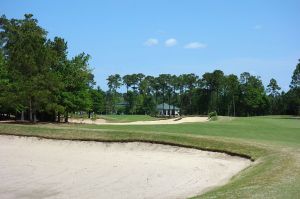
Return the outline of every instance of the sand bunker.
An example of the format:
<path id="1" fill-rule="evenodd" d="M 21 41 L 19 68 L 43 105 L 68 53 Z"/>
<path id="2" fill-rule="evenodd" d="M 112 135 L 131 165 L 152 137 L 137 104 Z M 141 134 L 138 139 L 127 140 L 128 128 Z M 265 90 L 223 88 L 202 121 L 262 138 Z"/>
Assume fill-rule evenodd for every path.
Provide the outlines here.
<path id="1" fill-rule="evenodd" d="M 229 156 L 221 153 L 215 153 L 164 145 L 140 143 L 110 143 L 67 141 L 59 141 L 43 139 L 8 136 L 0 136 L 0 198 L 84 198 L 131 198 L 184 198 L 197 195 L 213 187 L 222 185 L 238 172 L 250 165 L 250 161 L 242 158 Z"/>
<path id="2" fill-rule="evenodd" d="M 162 120 L 148 121 L 138 121 L 134 122 L 118 123 L 110 123 L 103 119 L 98 119 L 94 120 L 88 119 L 69 119 L 69 122 L 72 123 L 92 124 L 111 125 L 150 125 L 169 124 L 176 124 L 194 122 L 205 122 L 209 121 L 208 118 L 209 117 L 185 117 L 181 119 L 175 118 Z"/>

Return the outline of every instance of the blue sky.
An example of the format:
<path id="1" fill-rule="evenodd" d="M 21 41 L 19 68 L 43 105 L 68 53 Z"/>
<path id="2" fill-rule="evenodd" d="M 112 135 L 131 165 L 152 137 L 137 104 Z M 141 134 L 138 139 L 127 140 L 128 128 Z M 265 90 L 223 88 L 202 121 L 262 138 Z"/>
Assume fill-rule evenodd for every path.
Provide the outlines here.
<path id="1" fill-rule="evenodd" d="M 140 72 L 149 75 L 157 75 L 161 73 L 181 74 L 186 73 L 195 73 L 200 76 L 205 72 L 210 72 L 216 69 L 221 69 L 227 74 L 233 73 L 237 75 L 245 71 L 261 77 L 266 86 L 271 78 L 275 78 L 283 89 L 287 90 L 290 82 L 292 73 L 300 57 L 300 11 L 300 1 L 287 0 L 283 1 L 269 0 L 188 0 L 184 1 L 180 0 L 113 0 L 87 1 L 31 0 L 22 1 L 18 0 L 0 0 L 0 14 L 4 14 L 9 18 L 21 18 L 26 13 L 32 13 L 39 20 L 39 24 L 49 32 L 49 37 L 59 36 L 65 38 L 68 42 L 70 57 L 84 51 L 91 55 L 90 67 L 94 68 L 95 80 L 101 88 L 106 89 L 106 79 L 108 75 L 118 73 L 122 75 Z"/>

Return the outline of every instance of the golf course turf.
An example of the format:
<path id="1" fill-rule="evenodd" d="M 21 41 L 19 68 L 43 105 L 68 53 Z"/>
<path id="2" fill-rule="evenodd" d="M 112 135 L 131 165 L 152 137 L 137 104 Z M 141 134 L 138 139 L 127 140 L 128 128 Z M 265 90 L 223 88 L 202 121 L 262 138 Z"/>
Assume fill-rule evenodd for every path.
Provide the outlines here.
<path id="1" fill-rule="evenodd" d="M 233 155 L 237 155 L 249 158 L 254 161 L 254 164 L 237 175 L 226 185 L 212 190 L 200 196 L 194 196 L 197 198 L 300 198 L 300 119 L 295 117 L 285 116 L 270 116 L 266 117 L 230 118 L 223 117 L 218 120 L 204 123 L 192 123 L 171 125 L 115 126 L 88 125 L 76 124 L 38 124 L 34 125 L 26 124 L 0 124 L 0 134 L 32 136 L 44 138 L 60 139 L 104 141 L 115 142 L 120 141 L 125 142 L 136 141 L 161 143 L 189 147 L 212 151 L 224 152 Z"/>

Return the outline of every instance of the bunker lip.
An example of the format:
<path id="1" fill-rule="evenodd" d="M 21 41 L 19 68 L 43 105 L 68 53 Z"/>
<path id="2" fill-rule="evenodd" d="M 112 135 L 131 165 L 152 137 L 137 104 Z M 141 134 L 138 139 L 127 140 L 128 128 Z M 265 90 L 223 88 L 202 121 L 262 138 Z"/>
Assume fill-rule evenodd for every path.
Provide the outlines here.
<path id="1" fill-rule="evenodd" d="M 40 139 L 31 137 L 0 136 L 0 153 L 2 157 L 0 161 L 2 168 L 0 175 L 3 180 L 0 185 L 7 191 L 0 191 L 0 195 L 10 199 L 22 195 L 37 197 L 49 196 L 53 198 L 64 198 L 71 197 L 79 198 L 83 196 L 90 197 L 96 196 L 118 198 L 125 196 L 129 198 L 139 198 L 143 197 L 154 198 L 178 198 L 189 197 L 201 194 L 218 186 L 224 185 L 237 173 L 251 165 L 251 161 L 238 157 L 229 156 L 222 153 L 216 153 L 174 146 L 136 142 L 125 143 L 77 142 Z"/>

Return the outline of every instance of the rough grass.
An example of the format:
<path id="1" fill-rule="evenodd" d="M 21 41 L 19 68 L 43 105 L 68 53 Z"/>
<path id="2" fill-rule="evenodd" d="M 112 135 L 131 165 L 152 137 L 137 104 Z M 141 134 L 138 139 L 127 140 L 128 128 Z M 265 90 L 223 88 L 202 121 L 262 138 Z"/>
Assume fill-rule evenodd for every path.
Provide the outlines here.
<path id="1" fill-rule="evenodd" d="M 273 117 L 229 118 L 221 118 L 220 120 L 206 123 L 167 125 L 131 126 L 108 126 L 86 125 L 73 124 L 71 125 L 60 124 L 32 125 L 0 124 L 0 134 L 11 134 L 18 135 L 37 136 L 45 138 L 66 139 L 105 141 L 142 141 L 160 143 L 166 143 L 215 151 L 221 151 L 235 155 L 239 154 L 246 157 L 250 157 L 255 161 L 254 165 L 248 168 L 236 176 L 226 185 L 212 190 L 201 196 L 196 196 L 196 198 L 300 198 L 300 119 L 287 116 L 277 116 Z"/>

